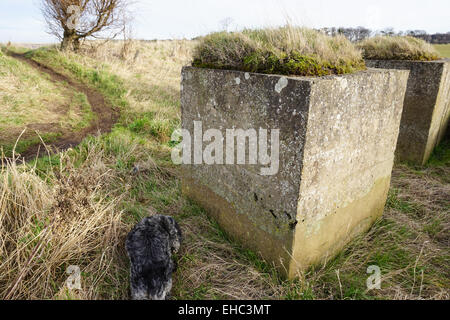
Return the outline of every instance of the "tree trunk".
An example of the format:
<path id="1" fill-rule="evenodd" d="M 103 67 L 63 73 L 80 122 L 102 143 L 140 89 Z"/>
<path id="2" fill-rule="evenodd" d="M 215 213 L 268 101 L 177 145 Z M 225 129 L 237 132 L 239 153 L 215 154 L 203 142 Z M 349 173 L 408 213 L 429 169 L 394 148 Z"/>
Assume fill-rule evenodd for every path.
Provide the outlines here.
<path id="1" fill-rule="evenodd" d="M 74 30 L 65 30 L 64 33 L 63 39 L 61 45 L 61 50 L 71 50 L 78 51 L 80 47 L 80 39 L 79 37 Z"/>

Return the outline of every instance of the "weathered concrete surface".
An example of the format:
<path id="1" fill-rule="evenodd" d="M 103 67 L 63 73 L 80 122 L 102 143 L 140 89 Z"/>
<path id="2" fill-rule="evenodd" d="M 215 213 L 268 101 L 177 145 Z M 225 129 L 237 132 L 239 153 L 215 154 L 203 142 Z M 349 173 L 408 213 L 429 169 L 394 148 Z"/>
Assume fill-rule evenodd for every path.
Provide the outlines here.
<path id="1" fill-rule="evenodd" d="M 204 131 L 211 128 L 222 130 L 230 128 L 280 129 L 280 162 L 278 174 L 263 177 L 260 173 L 261 165 L 183 165 L 183 192 L 206 208 L 225 230 L 247 247 L 256 251 L 290 277 L 295 277 L 298 271 L 332 256 L 356 235 L 365 230 L 382 214 L 388 191 L 408 75 L 408 71 L 374 69 L 350 75 L 317 78 L 287 77 L 185 67 L 182 72 L 182 127 L 193 134 L 193 121 L 202 121 Z"/>
<path id="2" fill-rule="evenodd" d="M 433 150 L 440 142 L 443 138 L 449 122 L 450 114 L 450 59 L 428 62 L 412 61 L 372 60 L 366 60 L 367 67 L 378 68 L 410 70 L 410 74 L 405 99 L 396 154 L 397 160 L 420 164 L 425 164 L 429 158 Z"/>

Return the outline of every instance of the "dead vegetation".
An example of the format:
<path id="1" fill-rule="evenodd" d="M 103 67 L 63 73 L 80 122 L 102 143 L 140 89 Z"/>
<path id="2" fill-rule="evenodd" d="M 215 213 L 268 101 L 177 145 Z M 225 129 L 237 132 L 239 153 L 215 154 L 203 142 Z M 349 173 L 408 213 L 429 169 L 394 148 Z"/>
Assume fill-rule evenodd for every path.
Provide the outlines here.
<path id="1" fill-rule="evenodd" d="M 108 283 L 115 286 L 120 280 L 116 276 L 117 271 L 124 267 L 120 264 L 124 252 L 120 252 L 126 229 L 121 221 L 122 213 L 117 205 L 122 199 L 120 193 L 112 197 L 104 193 L 104 186 L 116 178 L 116 173 L 108 168 L 103 158 L 103 153 L 92 144 L 86 144 L 86 158 L 80 166 L 76 166 L 75 159 L 66 154 L 60 154 L 59 166 L 44 172 L 31 165 L 17 163 L 12 159 L 2 159 L 0 169 L 0 298 L 5 299 L 66 299 L 74 298 L 65 284 L 67 277 L 66 270 L 71 265 L 79 266 L 83 272 L 82 290 L 76 292 L 75 297 L 85 299 L 98 299 L 104 297 L 103 287 Z M 126 294 L 122 292 L 117 298 Z"/>

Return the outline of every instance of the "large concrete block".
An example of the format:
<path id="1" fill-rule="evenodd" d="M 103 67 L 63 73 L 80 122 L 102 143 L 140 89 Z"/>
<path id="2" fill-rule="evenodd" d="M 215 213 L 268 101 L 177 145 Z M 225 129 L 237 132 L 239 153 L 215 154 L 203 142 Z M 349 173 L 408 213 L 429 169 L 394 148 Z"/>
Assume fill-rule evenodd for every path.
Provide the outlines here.
<path id="1" fill-rule="evenodd" d="M 449 122 L 450 114 L 450 59 L 426 62 L 416 61 L 366 60 L 367 67 L 376 68 L 395 69 L 410 70 L 410 72 L 405 99 L 396 154 L 397 160 L 420 164 L 425 164 L 429 158 L 433 150 L 443 138 Z"/>
<path id="2" fill-rule="evenodd" d="M 185 194 L 203 206 L 215 218 L 225 231 L 246 246 L 258 252 L 291 278 L 297 276 L 297 271 L 331 257 L 356 235 L 365 230 L 382 214 L 388 192 L 408 75 L 408 71 L 374 69 L 349 75 L 316 78 L 279 76 L 185 67 L 182 72 L 182 126 L 193 138 L 187 145 L 196 156 L 187 156 L 182 167 L 182 187 Z M 267 155 L 277 155 L 275 129 L 279 129 L 279 161 L 278 166 L 259 156 L 257 164 L 229 164 L 237 152 L 238 146 L 246 146 L 246 161 L 251 155 L 250 146 L 258 143 L 258 152 L 265 149 L 261 141 L 270 141 Z M 247 144 L 241 140 L 233 151 L 227 144 L 233 141 L 226 133 L 227 129 L 255 130 L 261 140 L 249 139 Z M 202 150 L 206 156 L 212 149 L 207 146 L 214 140 L 206 133 L 208 129 L 216 129 L 217 139 L 225 145 L 219 144 L 219 164 L 206 164 L 201 161 Z M 260 129 L 268 129 L 266 140 Z M 198 131 L 201 122 L 202 132 Z"/>

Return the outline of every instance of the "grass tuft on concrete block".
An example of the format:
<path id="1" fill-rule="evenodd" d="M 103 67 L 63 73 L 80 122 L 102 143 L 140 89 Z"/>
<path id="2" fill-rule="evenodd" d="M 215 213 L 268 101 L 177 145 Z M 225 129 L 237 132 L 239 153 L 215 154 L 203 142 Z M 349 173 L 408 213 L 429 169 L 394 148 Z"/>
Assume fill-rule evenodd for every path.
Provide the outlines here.
<path id="1" fill-rule="evenodd" d="M 253 30 L 247 29 L 241 32 L 225 32 L 213 33 L 202 38 L 194 51 L 193 58 L 193 66 L 203 68 L 234 70 L 259 73 L 304 76 L 322 76 L 336 74 L 346 74 L 366 69 L 360 50 L 343 36 L 330 37 L 317 31 L 305 28 L 287 26 L 283 27 Z"/>
<path id="2" fill-rule="evenodd" d="M 432 45 L 421 39 L 407 36 L 378 36 L 364 40 L 356 46 L 362 50 L 364 58 L 370 60 L 400 60 L 423 61 L 432 61 L 441 59 L 440 55 Z"/>

